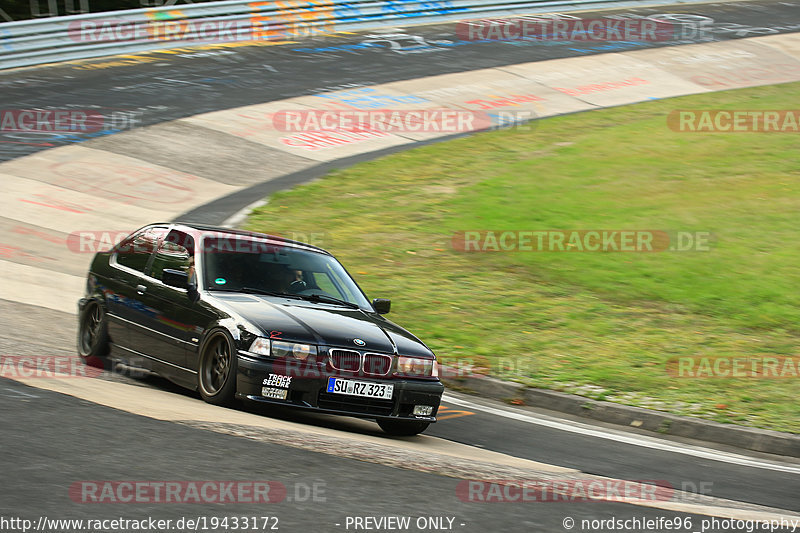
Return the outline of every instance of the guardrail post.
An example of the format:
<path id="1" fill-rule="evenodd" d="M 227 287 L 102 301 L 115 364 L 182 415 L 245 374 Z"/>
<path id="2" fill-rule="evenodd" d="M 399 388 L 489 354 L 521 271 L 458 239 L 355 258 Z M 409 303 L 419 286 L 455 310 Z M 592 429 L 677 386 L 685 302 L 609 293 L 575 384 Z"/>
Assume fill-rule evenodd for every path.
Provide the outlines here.
<path id="1" fill-rule="evenodd" d="M 75 0 L 64 0 L 65 5 L 65 9 L 68 14 L 80 14 L 89 12 L 89 4 L 88 0 L 78 0 L 78 7 L 79 8 L 75 9 Z"/>
<path id="2" fill-rule="evenodd" d="M 49 17 L 58 16 L 58 10 L 56 0 L 47 0 L 48 9 L 48 13 L 42 13 L 40 10 L 40 0 L 30 0 L 31 15 L 35 18 L 44 17 Z"/>

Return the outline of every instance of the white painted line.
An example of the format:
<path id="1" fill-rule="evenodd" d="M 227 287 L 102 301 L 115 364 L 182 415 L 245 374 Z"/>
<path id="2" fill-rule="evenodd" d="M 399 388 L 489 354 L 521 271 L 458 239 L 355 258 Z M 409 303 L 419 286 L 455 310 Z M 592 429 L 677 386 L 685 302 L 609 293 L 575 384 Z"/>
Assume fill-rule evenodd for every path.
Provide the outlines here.
<path id="1" fill-rule="evenodd" d="M 6 283 L 0 284 L 0 299 L 42 307 L 71 314 L 77 314 L 77 308 L 78 300 L 83 296 L 86 285 L 86 278 L 62 273 L 9 261 L 0 260 L 0 271 L 6 280 L 14 280 L 14 283 Z"/>
<path id="2" fill-rule="evenodd" d="M 13 396 L 8 394 L 5 394 L 5 396 L 12 397 L 23 397 L 34 398 L 38 398 L 41 396 L 31 394 L 18 390 L 6 387 L 5 390 L 9 391 L 13 393 Z"/>
<path id="3" fill-rule="evenodd" d="M 541 415 L 536 415 L 482 405 L 446 394 L 442 400 L 447 403 L 452 403 L 473 410 L 480 411 L 507 418 L 591 437 L 604 439 L 642 447 L 693 456 L 716 461 L 750 467 L 796 474 L 800 474 L 800 466 L 768 462 L 741 455 L 700 447 L 666 441 L 651 437 L 630 434 L 610 429 L 599 430 L 593 426 L 576 422 L 565 422 L 558 419 Z"/>
<path id="4" fill-rule="evenodd" d="M 241 209 L 225 220 L 221 225 L 222 227 L 233 228 L 237 228 L 243 222 L 244 222 L 251 212 L 259 207 L 267 204 L 268 200 L 263 199 L 252 203 Z"/>

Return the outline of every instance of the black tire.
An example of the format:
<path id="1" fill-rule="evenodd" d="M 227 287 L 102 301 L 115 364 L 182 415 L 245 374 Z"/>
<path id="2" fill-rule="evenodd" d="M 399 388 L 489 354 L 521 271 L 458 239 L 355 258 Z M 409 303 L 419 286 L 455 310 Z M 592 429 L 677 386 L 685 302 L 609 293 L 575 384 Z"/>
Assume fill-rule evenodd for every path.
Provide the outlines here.
<path id="1" fill-rule="evenodd" d="M 77 343 L 78 355 L 86 365 L 98 368 L 104 368 L 104 358 L 109 352 L 109 340 L 105 312 L 101 304 L 96 301 L 91 301 L 85 305 L 79 316 Z"/>
<path id="2" fill-rule="evenodd" d="M 400 420 L 380 419 L 376 421 L 383 431 L 394 436 L 413 436 L 425 431 L 431 422 Z"/>
<path id="3" fill-rule="evenodd" d="M 237 355 L 233 341 L 229 334 L 222 330 L 216 330 L 208 335 L 201 348 L 198 370 L 198 390 L 204 401 L 214 405 L 231 405 L 234 400 L 236 389 Z"/>

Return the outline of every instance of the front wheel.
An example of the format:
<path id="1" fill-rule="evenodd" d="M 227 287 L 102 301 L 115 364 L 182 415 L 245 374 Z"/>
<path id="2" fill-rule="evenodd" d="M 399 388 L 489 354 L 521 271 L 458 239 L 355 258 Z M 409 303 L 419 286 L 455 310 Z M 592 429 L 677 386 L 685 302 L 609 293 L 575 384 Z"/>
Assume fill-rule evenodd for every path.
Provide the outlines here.
<path id="1" fill-rule="evenodd" d="M 109 340 L 104 309 L 98 301 L 90 301 L 80 313 L 77 340 L 78 355 L 86 365 L 99 368 L 104 368 L 103 357 L 109 353 Z"/>
<path id="2" fill-rule="evenodd" d="M 211 333 L 202 346 L 198 372 L 198 389 L 203 400 L 214 405 L 230 405 L 233 401 L 235 395 L 236 385 L 237 358 L 232 338 L 225 332 L 220 330 Z"/>
<path id="3" fill-rule="evenodd" d="M 411 436 L 416 435 L 424 431 L 430 424 L 430 422 L 399 420 L 379 419 L 377 422 L 381 429 L 387 433 L 394 436 Z"/>

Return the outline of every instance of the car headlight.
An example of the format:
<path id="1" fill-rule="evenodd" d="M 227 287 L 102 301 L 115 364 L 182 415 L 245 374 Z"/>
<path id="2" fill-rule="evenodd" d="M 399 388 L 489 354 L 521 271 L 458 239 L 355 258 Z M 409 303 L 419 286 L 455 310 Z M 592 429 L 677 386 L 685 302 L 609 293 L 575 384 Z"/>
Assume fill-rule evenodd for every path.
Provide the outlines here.
<path id="1" fill-rule="evenodd" d="M 317 347 L 313 345 L 304 344 L 273 340 L 262 337 L 257 337 L 252 343 L 249 350 L 252 353 L 264 356 L 271 356 L 279 358 L 298 359 L 296 360 L 305 361 L 312 355 L 317 355 Z"/>
<path id="2" fill-rule="evenodd" d="M 317 354 L 317 347 L 313 345 L 279 341 L 273 340 L 271 344 L 272 356 L 283 358 L 293 358 L 302 361 L 308 360 L 309 356 Z"/>
<path id="3" fill-rule="evenodd" d="M 434 359 L 427 359 L 402 356 L 398 356 L 397 361 L 397 374 L 409 376 L 417 376 L 430 377 L 438 375 Z"/>
<path id="4" fill-rule="evenodd" d="M 262 337 L 257 337 L 250 346 L 249 351 L 256 354 L 265 356 L 269 356 L 271 354 L 270 345 L 270 340 L 266 338 Z"/>

